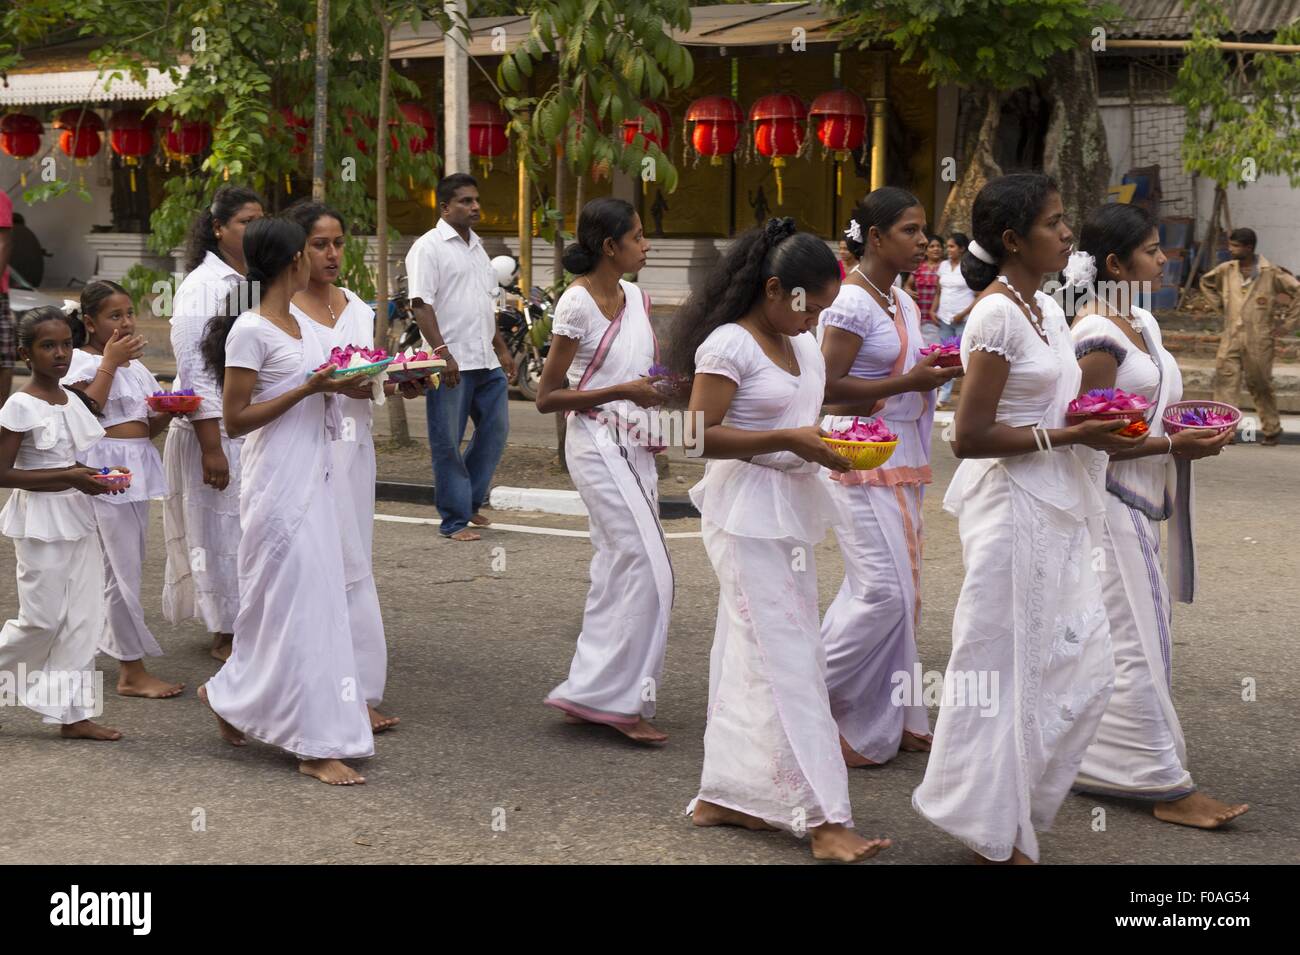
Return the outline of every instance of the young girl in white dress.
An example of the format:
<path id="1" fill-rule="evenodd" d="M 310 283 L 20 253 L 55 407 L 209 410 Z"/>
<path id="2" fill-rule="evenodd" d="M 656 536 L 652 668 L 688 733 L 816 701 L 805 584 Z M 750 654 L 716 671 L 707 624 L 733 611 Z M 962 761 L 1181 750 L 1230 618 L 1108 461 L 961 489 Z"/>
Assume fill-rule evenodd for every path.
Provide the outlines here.
<path id="1" fill-rule="evenodd" d="M 173 625 L 192 618 L 200 618 L 212 635 L 212 655 L 221 661 L 229 657 L 234 621 L 239 605 L 237 555 L 239 540 L 240 440 L 230 438 L 223 429 L 221 389 L 203 361 L 200 343 L 213 316 L 234 316 L 253 303 L 237 301 L 246 267 L 241 244 L 245 228 L 264 214 L 261 201 L 255 192 L 239 186 L 222 186 L 192 224 L 186 255 L 187 276 L 176 290 L 172 304 L 171 343 L 176 362 L 175 390 L 190 389 L 202 398 L 202 405 L 190 415 L 176 417 L 168 430 L 163 457 L 168 489 L 163 515 L 167 558 L 162 603 L 164 615 Z"/>
<path id="2" fill-rule="evenodd" d="M 606 724 L 640 743 L 661 743 L 668 737 L 648 722 L 654 716 L 674 592 L 673 572 L 659 517 L 657 475 L 650 433 L 637 433 L 646 416 L 632 417 L 638 408 L 653 408 L 665 400 L 649 371 L 658 358 L 658 344 L 650 322 L 648 297 L 621 275 L 642 270 L 650 247 L 634 208 L 624 200 L 604 198 L 585 204 L 578 219 L 577 241 L 565 250 L 564 267 L 577 277 L 556 303 L 552 327 L 553 339 L 540 381 L 537 406 L 542 413 L 567 412 L 566 463 L 589 514 L 593 553 L 582 627 L 567 679 L 553 690 L 544 702 L 564 712 L 569 722 Z"/>
<path id="3" fill-rule="evenodd" d="M 906 190 L 886 186 L 870 193 L 856 210 L 850 228 L 864 245 L 862 260 L 851 269 L 834 302 L 820 316 L 821 346 L 827 369 L 826 401 L 832 412 L 821 424 L 827 432 L 851 426 L 855 416 L 879 414 L 900 443 L 884 467 L 826 474 L 840 516 L 835 530 L 845 562 L 845 579 L 820 624 L 827 657 L 827 683 L 845 761 L 850 767 L 884 764 L 902 750 L 929 750 L 929 719 L 919 695 L 897 705 L 895 673 L 912 674 L 920 667 L 915 634 L 919 623 L 923 493 L 930 480 L 930 445 L 935 389 L 962 371 L 935 367 L 938 355 L 921 356 L 922 339 L 919 311 L 909 294 L 892 285 L 901 271 L 915 267 L 926 254 L 925 212 L 919 200 Z"/>
<path id="4" fill-rule="evenodd" d="M 710 690 L 701 784 L 690 808 L 696 826 L 729 825 L 809 834 L 816 858 L 858 862 L 889 846 L 889 839 L 867 840 L 853 830 L 846 769 L 826 685 L 826 661 L 819 630 L 815 548 L 835 514 L 821 467 L 847 471 L 850 462 L 830 450 L 817 425 L 825 387 L 825 366 L 813 334 L 819 313 L 834 301 L 840 284 L 837 260 L 820 238 L 796 232 L 788 217 L 738 237 L 704 284 L 678 313 L 669 367 L 694 376 L 689 409 L 696 418 L 708 467 L 690 495 L 701 512 L 704 542 L 720 586 L 716 632 L 710 660 Z"/>
<path id="5" fill-rule="evenodd" d="M 178 696 L 185 685 L 166 682 L 146 672 L 144 656 L 162 656 L 162 650 L 146 622 L 140 597 L 151 500 L 165 498 L 167 490 L 162 461 L 151 439 L 165 430 L 172 416 L 152 410 L 146 401 L 160 386 L 140 360 L 146 341 L 135 332 L 135 311 L 129 294 L 117 283 L 96 280 L 82 289 L 80 317 L 72 319 L 74 326 L 83 325 L 64 384 L 85 396 L 98 415 L 106 435 L 86 453 L 86 464 L 95 467 L 121 465 L 132 471 L 132 483 L 124 492 L 92 499 L 104 558 L 106 622 L 99 649 L 120 662 L 117 690 L 120 695 L 162 699 Z"/>
<path id="6" fill-rule="evenodd" d="M 0 672 L 6 704 L 20 703 L 42 715 L 45 723 L 60 724 L 62 737 L 114 741 L 123 738 L 119 731 L 91 721 L 103 704 L 96 689 L 95 652 L 104 627 L 104 576 L 91 498 L 111 492 L 92 476 L 99 470 L 77 462 L 105 433 L 83 401 L 59 385 L 73 357 L 73 328 L 59 307 L 33 308 L 21 318 L 17 331 L 19 354 L 31 370 L 31 380 L 0 407 L 0 487 L 14 488 L 0 514 L 0 532 L 14 540 L 17 569 L 18 618 L 8 620 L 0 632 Z"/>
<path id="7" fill-rule="evenodd" d="M 306 236 L 294 221 L 263 219 L 249 226 L 243 242 L 249 281 L 261 283 L 260 305 L 234 319 L 214 320 L 203 342 L 203 354 L 216 378 L 223 381 L 225 425 L 232 438 L 246 435 L 240 501 L 242 532 L 238 556 L 240 599 L 231 658 L 198 693 L 216 714 L 223 739 L 240 746 L 247 735 L 298 756 L 300 771 L 330 784 L 351 785 L 366 779 L 341 760 L 373 755 L 373 735 L 353 650 L 341 539 L 331 482 L 342 479 L 333 469 L 329 445 L 343 424 L 333 396 L 361 382 L 362 374 L 332 377 L 332 365 L 317 371 L 327 357 L 308 321 L 291 313 L 290 299 L 306 287 L 310 270 L 305 251 Z"/>
<path id="8" fill-rule="evenodd" d="M 1195 588 L 1192 524 L 1193 488 L 1191 461 L 1220 453 L 1233 436 L 1232 428 L 1220 435 L 1197 429 L 1166 435 L 1162 420 L 1166 407 L 1182 398 L 1182 378 L 1174 357 L 1163 346 L 1159 327 L 1152 313 L 1135 305 L 1137 289 L 1159 287 L 1165 265 L 1155 217 L 1137 205 L 1111 204 L 1097 209 L 1082 227 L 1079 244 L 1097 281 L 1081 275 L 1088 301 L 1077 312 L 1073 334 L 1085 390 L 1117 387 L 1150 400 L 1149 432 L 1139 447 L 1112 455 L 1107 471 L 1101 580 L 1116 662 L 1116 684 L 1095 738 L 1085 754 L 1075 789 L 1149 802 L 1157 820 L 1201 828 L 1216 828 L 1246 812 L 1247 804 L 1229 805 L 1198 791 L 1188 770 L 1184 737 L 1172 700 L 1172 598 L 1190 604 Z M 1161 523 L 1168 527 L 1168 584 L 1161 570 Z"/>
<path id="9" fill-rule="evenodd" d="M 944 695 L 925 776 L 912 798 L 918 812 L 992 862 L 1037 862 L 1039 854 L 1037 832 L 1049 829 L 1094 735 L 1115 680 L 1109 630 L 1093 561 L 1089 522 L 1101 518 L 1105 453 L 1135 447 L 1142 439 L 1118 437 L 1123 422 L 1088 421 L 1066 427 L 1066 406 L 1079 394 L 1081 375 L 1063 313 L 1055 301 L 1038 290 L 1045 274 L 1064 268 L 1073 239 L 1054 181 L 1040 174 L 1016 174 L 991 180 L 979 193 L 972 208 L 973 240 L 961 265 L 969 285 L 979 293 L 963 338 L 964 394 L 955 420 L 954 452 L 962 460 L 945 497 L 944 508 L 957 516 L 966 573 L 953 620 L 953 647 L 944 678 Z"/>
<path id="10" fill-rule="evenodd" d="M 373 539 L 376 479 L 376 460 L 372 432 L 374 389 L 369 381 L 342 392 L 338 398 L 343 424 L 339 438 L 331 443 L 332 466 L 339 479 L 333 482 L 344 555 L 350 625 L 362 694 L 367 704 L 373 732 L 378 733 L 398 725 L 400 718 L 379 712 L 386 686 L 387 652 L 383 621 L 373 571 Z M 296 317 L 308 319 L 326 354 L 336 347 L 374 347 L 375 311 L 356 294 L 337 285 L 346 235 L 341 214 L 322 204 L 304 200 L 285 211 L 307 234 L 307 256 L 311 270 L 307 287 L 294 296 L 290 309 Z M 400 387 L 384 381 L 383 396 L 421 397 L 425 387 L 417 382 L 405 382 Z"/>

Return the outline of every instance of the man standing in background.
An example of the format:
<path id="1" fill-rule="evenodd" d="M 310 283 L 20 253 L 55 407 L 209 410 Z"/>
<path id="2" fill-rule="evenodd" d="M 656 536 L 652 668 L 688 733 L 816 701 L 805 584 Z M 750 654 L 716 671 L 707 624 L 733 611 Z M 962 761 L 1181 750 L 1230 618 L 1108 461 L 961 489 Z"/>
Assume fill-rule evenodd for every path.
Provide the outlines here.
<path id="1" fill-rule="evenodd" d="M 1260 445 L 1271 446 L 1278 444 L 1282 431 L 1272 381 L 1275 339 L 1293 329 L 1300 318 L 1300 281 L 1256 253 L 1257 236 L 1250 228 L 1237 228 L 1230 233 L 1228 244 L 1230 259 L 1201 277 L 1200 286 L 1213 308 L 1223 312 L 1225 320 L 1216 362 L 1214 382 L 1214 400 L 1236 405 L 1243 381 L 1253 399 L 1260 422 Z M 1272 318 L 1279 294 L 1290 298 L 1285 317 L 1279 325 Z"/>
<path id="2" fill-rule="evenodd" d="M 466 173 L 456 173 L 443 178 L 436 188 L 440 217 L 437 225 L 414 242 L 405 259 L 411 309 L 429 350 L 439 349 L 448 364 L 437 389 L 426 392 L 427 423 L 435 485 L 435 502 L 442 519 L 440 533 L 456 541 L 474 541 L 481 537 L 468 523 L 484 526 L 491 523 L 479 510 L 486 503 L 493 475 L 504 450 L 508 432 L 508 388 L 515 366 L 496 324 L 493 293 L 498 285 L 488 256 L 472 227 L 481 217 L 477 181 Z M 460 446 L 469 420 L 475 425 L 471 440 L 462 456 Z"/>

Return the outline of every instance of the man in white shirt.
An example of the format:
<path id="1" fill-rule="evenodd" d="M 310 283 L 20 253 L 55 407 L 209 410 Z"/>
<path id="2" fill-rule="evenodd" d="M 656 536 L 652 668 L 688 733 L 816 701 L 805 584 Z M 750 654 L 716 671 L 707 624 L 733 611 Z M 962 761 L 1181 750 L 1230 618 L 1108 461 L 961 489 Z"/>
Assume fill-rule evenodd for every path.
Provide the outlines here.
<path id="1" fill-rule="evenodd" d="M 508 383 L 515 366 L 502 336 L 497 332 L 493 300 L 496 278 L 479 236 L 471 230 L 481 217 L 476 179 L 458 172 L 441 179 L 436 190 L 440 216 L 437 226 L 415 241 L 405 259 L 411 307 L 429 350 L 440 349 L 448 364 L 438 389 L 426 392 L 427 416 L 437 507 L 442 518 L 440 533 L 457 541 L 479 540 L 480 535 L 467 525 L 491 524 L 479 511 L 487 499 L 493 474 L 505 447 L 508 431 Z M 460 448 L 469 419 L 475 424 L 472 438 L 463 455 Z"/>

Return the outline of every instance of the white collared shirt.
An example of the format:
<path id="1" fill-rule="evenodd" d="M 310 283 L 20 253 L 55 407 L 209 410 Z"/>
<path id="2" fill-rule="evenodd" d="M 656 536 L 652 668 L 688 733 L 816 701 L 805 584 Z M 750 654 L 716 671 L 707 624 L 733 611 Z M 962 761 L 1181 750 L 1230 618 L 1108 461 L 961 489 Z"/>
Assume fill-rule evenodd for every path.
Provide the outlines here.
<path id="1" fill-rule="evenodd" d="M 190 388 L 203 399 L 199 409 L 186 419 L 176 418 L 187 427 L 190 421 L 222 418 L 222 389 L 204 361 L 200 349 L 203 336 L 210 318 L 225 311 L 227 298 L 242 282 L 241 274 L 212 251 L 208 251 L 200 264 L 187 275 L 175 292 L 171 322 L 171 342 L 176 361 L 176 372 L 173 389 Z"/>
<path id="2" fill-rule="evenodd" d="M 490 260 L 478 235 L 471 230 L 468 243 L 444 219 L 413 243 L 405 259 L 409 298 L 419 298 L 434 309 L 441 334 L 461 370 L 491 369 L 501 367 L 493 346 L 496 326 L 492 292 L 498 284 Z M 427 340 L 422 347 L 430 348 Z"/>

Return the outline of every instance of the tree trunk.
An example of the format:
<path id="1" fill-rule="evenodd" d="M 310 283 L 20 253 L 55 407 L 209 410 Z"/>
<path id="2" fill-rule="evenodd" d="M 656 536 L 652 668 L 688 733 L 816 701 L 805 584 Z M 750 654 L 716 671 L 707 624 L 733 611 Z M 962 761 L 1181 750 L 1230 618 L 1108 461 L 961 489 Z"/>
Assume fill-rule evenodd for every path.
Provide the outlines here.
<path id="1" fill-rule="evenodd" d="M 562 275 L 562 258 L 564 246 L 563 229 L 565 208 L 567 197 L 566 183 L 564 165 L 564 148 L 562 142 L 556 145 L 555 199 L 561 218 L 556 227 L 553 251 L 553 275 L 555 280 L 559 280 Z"/>
<path id="2" fill-rule="evenodd" d="M 375 347 L 390 347 L 388 313 L 389 291 L 389 248 L 387 194 L 387 166 L 390 141 L 388 128 L 390 76 L 390 50 L 392 26 L 385 13 L 381 0 L 375 0 L 374 11 L 380 22 L 383 33 L 383 53 L 380 65 L 380 75 L 376 153 L 376 233 L 377 243 Z M 400 447 L 410 446 L 411 442 L 404 402 L 400 395 L 396 395 L 388 404 L 390 441 Z"/>
<path id="3" fill-rule="evenodd" d="M 325 176 L 325 159 L 328 116 L 327 111 L 328 73 L 329 63 L 329 0 L 317 0 L 316 50 L 315 59 L 315 109 L 312 166 L 312 196 L 314 201 L 323 203 L 326 199 Z"/>
<path id="4" fill-rule="evenodd" d="M 970 233 L 970 214 L 975 197 L 988 180 L 1003 174 L 994 156 L 994 142 L 998 127 L 1001 98 L 996 90 L 988 89 L 982 95 L 984 102 L 983 116 L 973 142 L 969 134 L 962 137 L 965 141 L 959 157 L 959 170 L 958 179 L 949 193 L 940 217 L 939 230 L 945 234 L 955 231 Z"/>
<path id="5" fill-rule="evenodd" d="M 1056 179 L 1060 189 L 1066 220 L 1077 232 L 1088 215 L 1104 202 L 1111 174 L 1106 135 L 1097 104 L 1098 93 L 1094 59 L 1089 48 L 1081 47 L 1057 55 L 1050 63 L 1048 90 L 1052 103 L 1051 118 L 1044 140 L 1044 171 Z"/>

